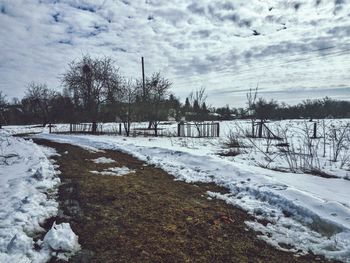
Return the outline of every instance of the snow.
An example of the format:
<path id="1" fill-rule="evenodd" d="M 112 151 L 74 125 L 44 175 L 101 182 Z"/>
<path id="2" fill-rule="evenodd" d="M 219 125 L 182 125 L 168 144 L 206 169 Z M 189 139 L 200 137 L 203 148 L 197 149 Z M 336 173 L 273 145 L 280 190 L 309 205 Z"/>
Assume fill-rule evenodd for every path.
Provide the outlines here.
<path id="1" fill-rule="evenodd" d="M 146 138 L 142 137 L 130 138 L 115 136 L 70 135 L 40 134 L 38 137 L 71 144 L 83 147 L 93 147 L 99 149 L 119 150 L 130 154 L 148 163 L 161 168 L 175 176 L 177 180 L 182 180 L 188 182 L 213 182 L 228 189 L 229 194 L 208 193 L 209 197 L 223 199 L 228 203 L 242 208 L 259 219 L 267 219 L 270 223 L 265 226 L 256 221 L 245 222 L 251 227 L 265 234 L 259 237 L 281 249 L 286 249 L 284 245 L 293 245 L 292 251 L 302 250 L 304 254 L 309 251 L 335 259 L 350 262 L 350 190 L 350 181 L 342 178 L 324 178 L 307 174 L 276 171 L 257 166 L 256 160 L 263 161 L 264 157 L 259 151 L 254 151 L 234 157 L 219 156 L 217 153 L 223 150 L 224 138 L 206 139 L 171 138 Z M 335 176 L 340 169 L 332 167 Z M 223 133 L 230 131 L 224 127 L 225 122 L 222 126 Z M 283 125 L 289 125 L 287 120 Z M 297 139 L 294 134 L 293 139 Z"/>
<path id="2" fill-rule="evenodd" d="M 58 211 L 58 204 L 56 200 L 57 188 L 60 182 L 57 176 L 59 172 L 54 169 L 58 167 L 47 158 L 55 154 L 54 150 L 46 147 L 41 147 L 32 142 L 19 138 L 15 138 L 5 131 L 0 131 L 0 229 L 0 262 L 45 262 L 50 259 L 52 251 L 40 246 L 40 239 L 37 243 L 41 249 L 34 249 L 35 242 L 33 237 L 44 230 L 40 225 L 47 219 L 56 215 Z"/>
<path id="3" fill-rule="evenodd" d="M 41 125 L 37 124 L 39 125 L 12 125 L 4 126 L 4 127 L 9 134 L 20 134 L 35 133 L 39 133 L 43 132 L 46 128 Z"/>
<path id="4" fill-rule="evenodd" d="M 131 173 L 135 173 L 135 171 L 134 170 L 130 170 L 128 167 L 122 166 L 124 167 L 113 167 L 105 169 L 102 171 L 101 172 L 97 171 L 90 171 L 91 173 L 96 174 L 106 175 L 115 176 L 123 176 Z"/>
<path id="5" fill-rule="evenodd" d="M 70 254 L 71 255 L 80 250 L 80 246 L 78 242 L 78 238 L 76 234 L 71 230 L 70 224 L 66 223 L 58 224 L 54 223 L 51 229 L 48 231 L 43 240 L 43 246 L 48 249 L 61 252 L 59 257 L 63 259 L 68 259 Z"/>
<path id="6" fill-rule="evenodd" d="M 331 119 L 319 120 L 315 119 L 312 123 L 306 120 L 295 120 L 271 121 L 265 124 L 277 135 L 288 138 L 288 142 L 297 153 L 302 155 L 310 150 L 306 147 L 300 145 L 307 145 L 308 136 L 312 135 L 313 124 L 317 122 L 317 132 L 318 138 L 311 141 L 311 149 L 314 153 L 315 158 L 310 164 L 302 159 L 297 158 L 295 161 L 299 165 L 305 166 L 304 169 L 298 167 L 292 172 L 302 173 L 306 170 L 320 170 L 334 177 L 350 178 L 350 145 L 345 145 L 344 149 L 336 162 L 331 162 L 334 152 L 334 132 L 338 131 L 350 123 L 350 119 Z M 234 157 L 234 161 L 255 166 L 265 167 L 271 169 L 286 171 L 291 171 L 291 166 L 288 162 L 288 156 L 281 153 L 280 148 L 275 145 L 279 142 L 262 139 L 255 139 L 254 142 L 257 147 L 252 147 L 252 143 L 250 139 L 246 138 L 244 135 L 251 130 L 251 120 L 237 120 L 233 121 L 220 121 L 220 138 L 212 140 L 204 139 L 180 138 L 175 137 L 172 139 L 174 146 L 179 145 L 183 147 L 194 149 L 199 147 L 204 154 L 220 151 L 225 152 L 222 148 L 222 144 L 226 136 L 232 132 L 237 133 L 238 140 L 248 148 L 240 149 L 243 154 Z M 36 132 L 48 133 L 48 128 L 39 127 L 35 126 L 5 126 L 5 129 L 12 134 Z M 159 125 L 163 133 L 176 135 L 177 131 L 177 122 L 164 122 Z M 103 127 L 103 131 L 115 133 L 119 127 L 119 123 L 100 123 L 99 126 Z M 69 124 L 54 124 L 53 132 L 65 132 L 69 131 Z M 132 123 L 131 129 L 143 128 L 147 127 L 147 123 Z M 97 152 L 102 151 L 95 147 L 89 146 L 83 146 L 91 152 Z M 323 133 L 323 127 L 327 128 Z M 269 157 L 273 162 L 268 161 Z M 325 135 L 326 140 L 322 139 Z M 63 138 L 61 142 L 65 142 Z M 345 161 L 342 165 L 342 160 Z"/>
<path id="7" fill-rule="evenodd" d="M 108 168 L 108 170 L 114 172 L 116 175 L 121 176 L 132 173 L 136 173 L 135 172 L 134 170 L 130 170 L 128 167 L 122 166 L 124 167 L 114 167 Z"/>
<path id="8" fill-rule="evenodd" d="M 101 158 L 93 159 L 92 161 L 97 164 L 104 164 L 115 163 L 115 160 L 114 160 L 110 158 L 103 157 L 99 157 Z"/>

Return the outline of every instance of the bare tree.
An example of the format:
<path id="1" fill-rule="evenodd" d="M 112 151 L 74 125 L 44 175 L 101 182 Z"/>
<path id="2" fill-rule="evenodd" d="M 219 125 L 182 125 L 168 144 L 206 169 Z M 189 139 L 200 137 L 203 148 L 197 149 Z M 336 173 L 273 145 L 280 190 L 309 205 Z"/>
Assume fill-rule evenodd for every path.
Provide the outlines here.
<path id="1" fill-rule="evenodd" d="M 142 80 L 138 80 L 136 81 L 137 93 L 137 116 L 139 121 L 145 121 L 145 120 L 149 122 L 148 127 L 150 129 L 151 129 L 153 125 L 152 118 L 152 109 L 150 108 L 151 100 L 151 93 L 152 85 L 150 85 L 150 79 L 146 77 L 145 84 L 143 87 L 143 82 Z"/>
<path id="2" fill-rule="evenodd" d="M 101 105 L 101 104 L 105 102 L 108 97 L 112 95 L 121 88 L 122 79 L 119 74 L 119 69 L 115 67 L 111 58 L 108 57 L 92 59 L 89 55 L 85 55 L 80 61 L 74 61 L 69 64 L 69 69 L 63 76 L 62 80 L 63 84 L 72 94 L 75 103 L 82 107 L 85 113 L 87 118 L 91 120 L 93 124 L 92 132 L 96 132 L 97 125 L 96 124 Z"/>
<path id="3" fill-rule="evenodd" d="M 249 112 L 250 115 L 253 115 L 254 106 L 257 98 L 258 92 L 258 88 L 259 86 L 258 83 L 255 89 L 250 88 L 248 93 L 246 94 L 247 100 L 247 105 Z"/>
<path id="4" fill-rule="evenodd" d="M 50 114 L 50 102 L 55 95 L 55 92 L 49 89 L 46 84 L 37 83 L 31 82 L 28 86 L 23 99 L 22 103 L 26 111 L 32 115 L 32 117 L 39 117 L 44 127 L 49 122 Z"/>
<path id="5" fill-rule="evenodd" d="M 196 114 L 198 119 L 203 119 L 200 117 L 202 117 L 201 107 L 203 104 L 205 105 L 207 97 L 206 91 L 204 87 L 199 88 L 201 89 L 195 91 L 195 92 L 192 91 L 189 96 L 189 100 L 191 105 L 192 105 L 194 113 Z"/>
<path id="6" fill-rule="evenodd" d="M 155 135 L 156 137 L 158 134 L 158 125 L 160 121 L 164 115 L 162 111 L 164 110 L 164 103 L 166 99 L 169 94 L 169 90 L 172 84 L 169 80 L 161 76 L 159 72 L 152 74 L 152 76 L 146 80 L 147 99 L 147 104 L 149 108 L 149 120 L 151 124 L 154 129 Z"/>
<path id="7" fill-rule="evenodd" d="M 207 116 L 207 112 L 204 111 L 203 107 L 201 107 L 201 105 L 206 107 L 206 101 L 207 97 L 205 88 L 201 87 L 200 89 L 190 93 L 189 98 L 190 104 L 192 105 L 194 117 L 194 123 L 198 133 L 199 138 L 200 137 L 202 136 L 200 127 L 200 123 L 204 121 L 205 120 Z"/>
<path id="8" fill-rule="evenodd" d="M 131 123 L 134 121 L 136 113 L 136 109 L 135 105 L 137 92 L 137 87 L 133 82 L 133 81 L 129 79 L 130 80 L 124 80 L 123 83 L 119 98 L 119 106 L 118 115 L 122 122 L 123 122 L 125 132 L 128 137 L 130 134 Z"/>
<path id="9" fill-rule="evenodd" d="M 254 108 L 256 101 L 258 93 L 258 85 L 259 87 L 258 83 L 255 89 L 250 88 L 248 93 L 246 94 L 247 100 L 248 115 L 251 117 L 252 129 L 252 137 L 256 136 L 255 135 L 254 127 L 256 119 L 254 112 Z"/>

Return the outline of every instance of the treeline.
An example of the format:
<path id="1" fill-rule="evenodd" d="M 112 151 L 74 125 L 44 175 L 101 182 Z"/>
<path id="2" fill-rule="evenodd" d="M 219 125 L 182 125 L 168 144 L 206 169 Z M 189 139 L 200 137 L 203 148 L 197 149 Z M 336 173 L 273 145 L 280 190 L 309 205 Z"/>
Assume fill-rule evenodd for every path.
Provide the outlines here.
<path id="1" fill-rule="evenodd" d="M 70 63 L 67 70 L 60 79 L 63 87 L 62 92 L 55 91 L 40 83 L 30 83 L 27 87 L 23 99 L 7 101 L 5 96 L 0 90 L 0 125 L 23 124 L 41 124 L 45 126 L 50 123 L 69 123 L 90 122 L 94 124 L 98 122 L 123 122 L 126 133 L 130 132 L 131 122 L 148 121 L 148 127 L 157 133 L 157 127 L 160 121 L 169 120 L 203 121 L 208 120 L 228 120 L 238 118 L 278 119 L 297 118 L 325 118 L 329 117 L 338 118 L 350 117 L 350 102 L 335 100 L 329 98 L 310 100 L 306 100 L 299 104 L 291 106 L 272 100 L 268 101 L 262 98 L 257 98 L 257 89 L 254 95 L 254 100 L 248 100 L 247 108 L 232 108 L 228 106 L 216 108 L 207 106 L 206 102 L 207 96 L 203 88 L 190 93 L 183 104 L 171 91 L 172 83 L 157 72 L 144 79 L 128 79 L 121 75 L 111 58 L 92 58 L 87 55 L 78 60 Z"/>
<path id="2" fill-rule="evenodd" d="M 227 119 L 233 116 L 237 118 L 249 118 L 253 117 L 257 119 L 273 119 L 277 120 L 284 119 L 297 119 L 304 118 L 312 119 L 335 118 L 350 118 L 350 102 L 348 101 L 335 100 L 328 97 L 320 99 L 307 99 L 296 105 L 288 105 L 284 103 L 280 103 L 275 100 L 267 100 L 263 98 L 258 99 L 249 107 L 245 108 L 231 109 L 227 106 L 222 108 L 215 109 L 215 112 L 220 114 L 220 118 Z"/>

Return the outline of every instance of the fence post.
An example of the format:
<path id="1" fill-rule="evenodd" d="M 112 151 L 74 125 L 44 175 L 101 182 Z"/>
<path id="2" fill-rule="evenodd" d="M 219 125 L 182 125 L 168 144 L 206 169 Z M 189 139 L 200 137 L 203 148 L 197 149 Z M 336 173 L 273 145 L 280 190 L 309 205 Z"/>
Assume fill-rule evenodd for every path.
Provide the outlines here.
<path id="1" fill-rule="evenodd" d="M 220 131 L 220 123 L 217 123 L 217 137 L 219 137 Z"/>
<path id="2" fill-rule="evenodd" d="M 263 123 L 263 122 L 262 120 L 259 124 L 258 138 L 262 138 Z"/>
<path id="3" fill-rule="evenodd" d="M 317 124 L 315 121 L 313 129 L 313 138 L 317 138 Z"/>
<path id="4" fill-rule="evenodd" d="M 123 124 L 119 123 L 119 135 L 123 134 L 122 133 L 122 125 Z"/>
<path id="5" fill-rule="evenodd" d="M 52 126 L 50 122 L 49 127 L 49 133 L 51 134 L 52 131 L 51 130 Z"/>
<path id="6" fill-rule="evenodd" d="M 72 123 L 70 123 L 70 133 L 72 133 Z"/>
<path id="7" fill-rule="evenodd" d="M 177 132 L 177 136 L 180 137 L 180 133 L 181 125 L 182 124 L 178 123 L 178 125 L 177 129 L 178 127 Z"/>
<path id="8" fill-rule="evenodd" d="M 97 123 L 94 121 L 93 120 L 91 127 L 91 131 L 93 134 L 97 133 Z"/>

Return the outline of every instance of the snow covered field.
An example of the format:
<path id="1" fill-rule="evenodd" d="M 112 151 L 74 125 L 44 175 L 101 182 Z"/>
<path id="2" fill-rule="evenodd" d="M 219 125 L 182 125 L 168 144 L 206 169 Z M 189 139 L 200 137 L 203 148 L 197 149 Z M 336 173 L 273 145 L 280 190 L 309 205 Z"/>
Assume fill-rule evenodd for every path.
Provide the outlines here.
<path id="1" fill-rule="evenodd" d="M 325 120 L 315 120 L 311 122 L 303 120 L 295 120 L 273 121 L 266 124 L 269 129 L 276 135 L 285 139 L 279 142 L 279 141 L 264 139 L 251 139 L 247 138 L 246 134 L 251 132 L 251 120 L 224 121 L 220 122 L 220 138 L 216 140 L 196 139 L 185 139 L 171 138 L 173 142 L 189 148 L 194 147 L 202 142 L 210 144 L 217 144 L 215 151 L 229 152 L 230 150 L 222 147 L 223 142 L 227 140 L 227 135 L 232 134 L 239 143 L 241 147 L 232 150 L 241 152 L 234 158 L 235 162 L 239 162 L 268 169 L 299 173 L 322 173 L 327 176 L 333 177 L 350 178 L 350 119 L 327 119 Z M 6 130 L 11 134 L 26 133 L 49 133 L 49 128 L 38 127 L 38 125 L 27 126 L 6 126 Z M 177 122 L 164 122 L 158 126 L 167 134 L 177 134 Z M 115 123 L 102 123 L 103 132 L 115 132 L 119 129 L 119 125 Z M 69 131 L 69 124 L 55 124 L 51 131 L 56 132 Z M 143 128 L 147 127 L 149 123 L 132 123 L 132 129 Z M 287 148 L 277 146 L 281 142 L 289 144 L 289 149 L 292 154 L 281 151 Z M 313 126 L 316 121 L 317 125 L 317 139 L 312 139 L 313 131 Z"/>
<path id="2" fill-rule="evenodd" d="M 45 236 L 43 240 L 33 241 L 38 234 L 45 231 L 40 225 L 47 219 L 57 214 L 58 210 L 58 204 L 55 198 L 60 181 L 57 175 L 56 166 L 47 158 L 55 154 L 54 149 L 44 148 L 39 146 L 30 141 L 12 137 L 7 131 L 0 131 L 0 262 L 47 262 L 55 251 L 60 251 L 58 257 L 65 258 L 79 249 L 77 237 L 73 232 L 68 224 L 62 224 L 53 226 Z"/>
<path id="3" fill-rule="evenodd" d="M 309 251 L 343 261 L 350 262 L 350 181 L 349 162 L 347 162 L 349 137 L 348 120 L 334 120 L 318 121 L 318 139 L 310 139 L 313 123 L 301 120 L 290 120 L 267 123 L 268 127 L 276 134 L 286 137 L 294 156 L 289 156 L 276 145 L 281 141 L 273 141 L 266 139 L 249 139 L 244 134 L 251 129 L 250 120 L 221 122 L 221 138 L 166 138 L 106 136 L 48 134 L 46 129 L 38 137 L 74 144 L 91 150 L 104 149 L 121 150 L 149 163 L 158 166 L 172 174 L 179 180 L 190 182 L 213 182 L 230 190 L 229 194 L 208 193 L 208 198 L 220 198 L 231 204 L 238 206 L 252 214 L 258 219 L 266 219 L 271 223 L 246 222 L 247 225 L 264 233 L 261 238 L 281 249 L 289 249 L 300 253 Z M 227 148 L 227 136 L 233 131 L 234 139 L 239 141 L 239 154 L 235 156 L 219 154 L 232 150 Z M 335 146 L 339 143 L 340 131 L 347 131 L 337 161 L 333 161 Z M 323 177 L 309 174 L 305 172 L 315 172 L 311 169 L 324 172 Z M 21 127 L 12 127 L 12 133 L 20 132 Z M 166 125 L 167 129 L 176 129 L 176 124 Z M 302 157 L 313 155 L 311 159 Z"/>

